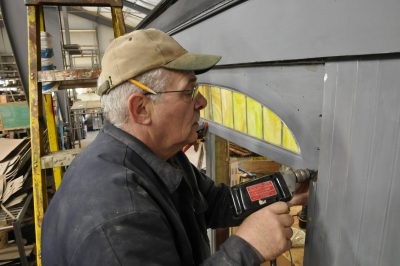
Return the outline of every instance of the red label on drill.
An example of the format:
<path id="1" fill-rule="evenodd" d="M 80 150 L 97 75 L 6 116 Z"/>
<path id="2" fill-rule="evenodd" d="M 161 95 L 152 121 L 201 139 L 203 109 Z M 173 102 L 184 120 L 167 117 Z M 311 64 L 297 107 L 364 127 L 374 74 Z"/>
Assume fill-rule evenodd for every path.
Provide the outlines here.
<path id="1" fill-rule="evenodd" d="M 257 201 L 261 199 L 277 195 L 277 192 L 274 186 L 272 181 L 267 181 L 261 183 L 246 187 L 246 189 L 250 197 L 251 201 Z"/>

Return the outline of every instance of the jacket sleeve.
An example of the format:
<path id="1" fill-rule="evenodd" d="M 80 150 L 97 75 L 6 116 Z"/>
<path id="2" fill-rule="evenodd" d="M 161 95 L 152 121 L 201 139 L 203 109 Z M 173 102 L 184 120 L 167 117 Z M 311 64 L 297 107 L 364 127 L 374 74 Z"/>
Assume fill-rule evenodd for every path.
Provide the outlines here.
<path id="1" fill-rule="evenodd" d="M 224 184 L 215 185 L 213 180 L 198 170 L 189 160 L 183 152 L 179 152 L 175 158 L 177 164 L 179 164 L 186 174 L 188 184 L 192 191 L 195 201 L 200 202 L 205 206 L 204 209 L 205 210 L 204 217 L 207 228 L 225 228 L 231 226 L 236 226 L 240 224 L 243 219 L 234 216 L 232 200 L 230 196 L 230 190 L 228 185 Z"/>
<path id="2" fill-rule="evenodd" d="M 196 176 L 199 189 L 204 197 L 207 203 L 207 210 L 205 214 L 207 224 L 208 228 L 223 228 L 231 226 L 237 226 L 242 222 L 243 218 L 238 218 L 234 216 L 233 205 L 232 200 L 230 196 L 230 190 L 228 185 L 222 183 L 217 186 L 215 185 L 213 180 L 196 169 L 195 170 Z"/>
<path id="3" fill-rule="evenodd" d="M 106 266 L 121 265 L 175 265 L 181 265 L 180 258 L 175 246 L 170 242 L 175 238 L 171 234 L 171 229 L 158 213 L 148 212 L 144 213 L 134 213 L 116 218 L 97 228 L 87 236 L 82 245 L 80 245 L 74 253 L 71 265 L 79 266 L 90 265 Z"/>
<path id="4" fill-rule="evenodd" d="M 244 240 L 237 236 L 233 235 L 221 245 L 220 249 L 214 254 L 205 261 L 202 265 L 205 266 L 210 266 L 214 265 L 223 266 L 239 266 L 243 265 L 250 266 L 259 266 L 264 260 L 261 255 Z"/>

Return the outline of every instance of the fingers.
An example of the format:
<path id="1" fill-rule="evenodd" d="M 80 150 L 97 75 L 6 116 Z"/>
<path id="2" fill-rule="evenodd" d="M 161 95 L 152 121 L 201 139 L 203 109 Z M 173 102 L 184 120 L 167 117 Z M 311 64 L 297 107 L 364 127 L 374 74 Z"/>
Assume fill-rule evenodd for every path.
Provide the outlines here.
<path id="1" fill-rule="evenodd" d="M 237 231 L 236 234 L 255 248 L 267 260 L 271 259 L 276 257 L 291 247 L 291 242 L 290 240 L 293 234 L 291 226 L 294 221 L 293 217 L 289 213 L 289 208 L 287 203 L 283 202 L 276 202 L 261 209 L 247 217 L 240 226 Z"/>
<path id="2" fill-rule="evenodd" d="M 309 195 L 309 183 L 302 183 L 300 187 L 298 188 L 294 194 L 292 199 L 288 202 L 289 206 L 299 205 L 303 205 L 307 204 L 308 199 Z"/>
<path id="3" fill-rule="evenodd" d="M 287 227 L 283 229 L 284 235 L 287 240 L 290 240 L 293 235 L 293 231 L 291 227 Z"/>
<path id="4" fill-rule="evenodd" d="M 285 202 L 275 202 L 267 207 L 269 210 L 276 214 L 288 214 L 290 211 L 288 204 Z"/>
<path id="5" fill-rule="evenodd" d="M 306 192 L 294 194 L 293 198 L 288 202 L 288 205 L 291 206 L 299 205 L 303 205 L 307 204 L 309 195 L 307 190 Z"/>
<path id="6" fill-rule="evenodd" d="M 287 214 L 283 214 L 278 216 L 279 221 L 282 225 L 282 226 L 286 227 L 290 227 L 292 226 L 294 222 L 294 218 L 291 215 Z"/>
<path id="7" fill-rule="evenodd" d="M 292 241 L 289 239 L 287 242 L 287 247 L 286 245 L 285 251 L 289 250 L 292 246 Z"/>

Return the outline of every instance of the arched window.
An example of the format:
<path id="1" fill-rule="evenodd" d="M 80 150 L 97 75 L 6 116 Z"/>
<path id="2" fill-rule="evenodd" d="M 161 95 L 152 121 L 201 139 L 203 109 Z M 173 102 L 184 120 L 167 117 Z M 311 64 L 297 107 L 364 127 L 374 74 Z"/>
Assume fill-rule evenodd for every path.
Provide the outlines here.
<path id="1" fill-rule="evenodd" d="M 201 117 L 205 119 L 256 138 L 263 140 L 271 144 L 278 146 L 295 153 L 300 154 L 300 149 L 295 138 L 290 130 L 282 120 L 273 112 L 267 107 L 263 105 L 254 99 L 243 94 L 223 87 L 207 84 L 200 84 L 200 93 L 207 99 L 208 103 L 207 107 L 201 111 Z"/>

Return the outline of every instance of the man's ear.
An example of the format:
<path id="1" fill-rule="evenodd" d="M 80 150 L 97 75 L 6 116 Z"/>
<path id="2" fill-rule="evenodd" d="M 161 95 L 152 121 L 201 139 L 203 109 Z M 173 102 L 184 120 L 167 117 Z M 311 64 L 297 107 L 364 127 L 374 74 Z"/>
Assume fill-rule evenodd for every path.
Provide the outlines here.
<path id="1" fill-rule="evenodd" d="M 131 119 L 135 122 L 139 124 L 149 124 L 151 121 L 151 101 L 144 95 L 138 92 L 134 92 L 129 98 L 128 101 L 129 119 Z"/>

